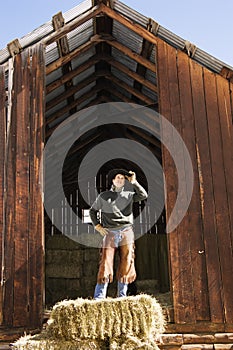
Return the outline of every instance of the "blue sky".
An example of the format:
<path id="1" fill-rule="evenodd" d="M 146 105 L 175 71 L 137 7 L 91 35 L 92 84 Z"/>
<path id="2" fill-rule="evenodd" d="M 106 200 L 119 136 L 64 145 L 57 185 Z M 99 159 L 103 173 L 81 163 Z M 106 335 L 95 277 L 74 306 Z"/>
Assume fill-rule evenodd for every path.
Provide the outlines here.
<path id="1" fill-rule="evenodd" d="M 203 50 L 233 67 L 233 22 L 232 18 L 233 14 L 233 0 L 224 0 L 220 1 L 212 0 L 179 0 L 175 1 L 169 0 L 136 0 L 123 0 L 124 3 L 145 15 L 152 18 L 160 24 L 174 33 L 185 39 L 190 41 Z M 20 38 L 51 19 L 53 15 L 60 11 L 65 12 L 71 9 L 83 1 L 79 0 L 39 0 L 35 1 L 27 0 L 2 0 L 1 7 L 0 36 L 0 49 L 6 47 L 7 43 L 16 38 Z"/>

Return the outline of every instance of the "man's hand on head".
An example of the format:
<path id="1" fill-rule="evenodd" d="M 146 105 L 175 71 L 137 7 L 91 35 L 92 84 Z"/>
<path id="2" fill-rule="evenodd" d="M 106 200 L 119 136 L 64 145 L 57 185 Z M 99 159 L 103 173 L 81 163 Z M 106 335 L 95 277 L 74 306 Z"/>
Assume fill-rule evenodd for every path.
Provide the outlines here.
<path id="1" fill-rule="evenodd" d="M 95 226 L 95 230 L 99 232 L 103 237 L 107 235 L 108 234 L 108 230 L 101 225 L 102 224 L 98 224 Z"/>
<path id="2" fill-rule="evenodd" d="M 132 175 L 130 176 L 126 176 L 127 180 L 131 183 L 133 184 L 134 183 L 138 180 L 136 180 L 136 176 L 135 172 L 131 171 L 128 172 Z"/>

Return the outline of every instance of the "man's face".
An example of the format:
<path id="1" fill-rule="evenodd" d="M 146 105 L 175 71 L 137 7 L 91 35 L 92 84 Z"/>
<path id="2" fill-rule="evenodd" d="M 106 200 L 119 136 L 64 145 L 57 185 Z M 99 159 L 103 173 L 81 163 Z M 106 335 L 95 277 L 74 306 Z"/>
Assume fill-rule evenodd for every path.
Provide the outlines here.
<path id="1" fill-rule="evenodd" d="M 114 186 L 118 188 L 123 187 L 125 183 L 125 176 L 121 174 L 117 174 L 113 180 L 112 181 Z"/>

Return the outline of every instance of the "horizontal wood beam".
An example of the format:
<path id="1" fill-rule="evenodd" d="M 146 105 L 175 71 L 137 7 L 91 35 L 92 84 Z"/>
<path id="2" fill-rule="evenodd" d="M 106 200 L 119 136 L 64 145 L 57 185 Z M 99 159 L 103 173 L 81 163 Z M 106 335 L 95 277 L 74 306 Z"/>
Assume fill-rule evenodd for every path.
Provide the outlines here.
<path id="1" fill-rule="evenodd" d="M 122 44 L 118 42 L 112 37 L 110 38 L 106 38 L 106 42 L 111 46 L 122 52 L 124 54 L 133 60 L 134 60 L 152 71 L 156 73 L 156 65 L 149 60 L 144 58 L 138 54 L 134 52 L 130 49 Z"/>
<path id="2" fill-rule="evenodd" d="M 119 62 L 118 63 L 115 59 L 108 55 L 94 55 L 94 56 L 75 69 L 53 82 L 46 86 L 46 94 L 50 93 L 64 84 L 71 79 L 80 74 L 94 65 L 101 60 L 105 61 L 114 67 L 127 75 L 140 83 L 144 86 L 153 91 L 157 93 L 158 89 L 157 86 L 150 81 L 146 79 L 142 76 L 135 72 L 131 70 L 123 64 Z"/>
<path id="3" fill-rule="evenodd" d="M 107 79 L 115 84 L 119 86 L 125 90 L 130 93 L 134 96 L 135 96 L 139 99 L 144 103 L 147 105 L 151 105 L 155 103 L 155 101 L 154 101 L 145 95 L 141 93 L 141 92 L 130 86 L 126 83 L 116 77 L 112 75 L 110 76 L 106 76 L 106 80 Z"/>
<path id="4" fill-rule="evenodd" d="M 140 36 L 152 43 L 156 45 L 157 43 L 157 39 L 153 33 L 149 32 L 149 31 L 138 24 L 120 14 L 113 10 L 109 7 L 102 4 L 102 9 L 103 13 L 107 15 L 113 19 L 120 23 Z"/>
<path id="5" fill-rule="evenodd" d="M 83 140 L 79 142 L 74 146 L 72 147 L 68 154 L 68 157 L 72 155 L 77 152 L 81 151 L 81 149 L 82 149 L 88 145 L 88 144 L 93 143 L 93 141 L 101 137 L 102 133 L 102 131 L 100 131 L 96 130 L 96 133 L 93 135 L 89 137 L 85 140 Z M 64 171 L 67 170 L 69 171 L 70 165 L 67 166 L 69 167 L 64 167 Z"/>
<path id="6" fill-rule="evenodd" d="M 46 94 L 48 94 L 50 93 L 64 84 L 83 72 L 96 64 L 99 60 L 99 58 L 95 56 L 94 56 L 88 60 L 81 65 L 74 69 L 70 72 L 64 75 L 60 78 L 54 81 L 46 86 Z"/>
<path id="7" fill-rule="evenodd" d="M 143 85 L 144 86 L 153 91 L 157 93 L 158 91 L 158 89 L 156 85 L 137 73 L 131 70 L 123 64 L 119 62 L 118 62 L 112 58 L 103 58 L 112 66 L 116 68 L 127 75 Z"/>
<path id="8" fill-rule="evenodd" d="M 86 87 L 97 79 L 97 75 L 95 74 L 93 74 L 81 82 L 77 85 L 72 87 L 68 90 L 62 93 L 58 96 L 46 103 L 46 112 L 68 98 L 68 97 L 72 96 L 79 91 Z"/>
<path id="9" fill-rule="evenodd" d="M 98 86 L 96 86 L 93 88 L 88 92 L 84 94 L 79 98 L 75 100 L 72 104 L 73 105 L 69 105 L 62 108 L 58 111 L 49 116 L 46 120 L 46 125 L 47 125 L 68 112 L 70 109 L 79 105 L 84 102 L 88 99 L 92 97 L 92 96 L 95 97 L 96 93 L 102 90 L 102 87 Z"/>
<path id="10" fill-rule="evenodd" d="M 95 99 L 93 100 L 84 107 L 87 108 L 103 103 L 107 103 L 112 102 L 112 99 L 103 92 L 103 94 L 102 94 Z"/>
<path id="11" fill-rule="evenodd" d="M 161 161 L 162 157 L 161 158 L 161 153 L 159 148 L 153 145 L 146 145 L 147 148 L 155 155 L 156 155 L 157 159 Z M 137 141 L 137 137 L 136 137 L 129 132 L 129 131 L 130 130 L 126 131 L 126 136 L 127 138 L 135 141 L 136 139 Z"/>
<path id="12" fill-rule="evenodd" d="M 147 131 L 146 133 L 143 129 L 141 129 L 132 125 L 129 125 L 128 128 L 130 130 L 134 133 L 138 135 L 154 146 L 160 149 L 161 149 L 161 142 L 155 137 L 149 135 Z"/>
<path id="13" fill-rule="evenodd" d="M 91 9 L 86 12 L 65 25 L 61 28 L 55 32 L 50 35 L 42 41 L 43 44 L 48 45 L 49 45 L 56 41 L 60 39 L 65 35 L 69 33 L 84 23 L 97 16 L 102 12 L 104 6 L 105 5 L 101 4 L 91 8 Z"/>
<path id="14" fill-rule="evenodd" d="M 108 91 L 114 96 L 118 99 L 119 99 L 120 102 L 131 103 L 132 103 L 132 100 L 119 91 L 112 86 L 110 84 L 108 87 Z"/>
<path id="15" fill-rule="evenodd" d="M 78 56 L 89 50 L 92 46 L 96 46 L 100 41 L 101 40 L 99 36 L 100 35 L 94 35 L 90 40 L 77 48 L 69 53 L 69 55 L 62 57 L 50 64 L 46 67 L 46 75 L 50 74 L 51 73 L 62 66 Z"/>

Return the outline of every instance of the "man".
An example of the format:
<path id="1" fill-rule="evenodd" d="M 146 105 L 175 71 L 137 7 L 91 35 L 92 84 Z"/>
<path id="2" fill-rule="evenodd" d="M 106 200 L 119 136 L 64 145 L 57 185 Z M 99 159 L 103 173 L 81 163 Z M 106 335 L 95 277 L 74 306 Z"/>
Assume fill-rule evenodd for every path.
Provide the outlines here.
<path id="1" fill-rule="evenodd" d="M 108 175 L 108 183 L 112 185 L 110 190 L 100 193 L 90 210 L 90 216 L 95 229 L 104 237 L 101 250 L 100 262 L 94 296 L 95 299 L 101 299 L 106 297 L 108 284 L 113 281 L 113 267 L 115 251 L 119 248 L 119 257 L 120 259 L 117 274 L 118 285 L 117 292 L 118 297 L 127 296 L 128 284 L 133 282 L 136 278 L 136 274 L 134 260 L 134 252 L 135 246 L 134 242 L 133 221 L 133 203 L 147 199 L 147 193 L 144 188 L 140 185 L 136 179 L 136 174 L 131 171 L 127 171 L 123 169 L 112 169 Z M 126 179 L 130 184 L 129 189 L 124 188 Z"/>

